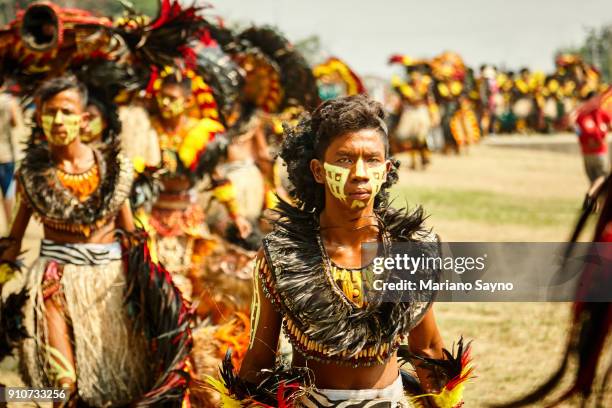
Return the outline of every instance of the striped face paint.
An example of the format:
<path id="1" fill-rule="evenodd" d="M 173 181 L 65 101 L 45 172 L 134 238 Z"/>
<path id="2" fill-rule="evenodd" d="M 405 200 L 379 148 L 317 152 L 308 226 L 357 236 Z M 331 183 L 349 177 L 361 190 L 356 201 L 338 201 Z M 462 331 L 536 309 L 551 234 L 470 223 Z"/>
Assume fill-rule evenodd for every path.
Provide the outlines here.
<path id="1" fill-rule="evenodd" d="M 76 138 L 80 133 L 81 116 L 76 114 L 64 114 L 58 110 L 55 116 L 46 114 L 47 115 L 42 115 L 41 119 L 43 131 L 49 143 L 58 146 L 66 146 L 76 139 Z M 66 135 L 56 135 L 52 131 L 54 124 L 63 125 L 66 130 Z"/>
<path id="2" fill-rule="evenodd" d="M 326 176 L 326 182 L 329 188 L 332 195 L 341 201 L 346 203 L 347 199 L 345 192 L 345 187 L 350 173 L 350 169 L 339 166 L 333 165 L 326 162 L 324 164 L 324 168 Z"/>
<path id="3" fill-rule="evenodd" d="M 381 189 L 382 185 L 386 179 L 386 163 L 371 167 L 367 167 L 360 155 L 356 164 L 355 175 L 358 177 L 366 177 L 368 178 L 372 193 L 367 202 L 359 200 L 353 200 L 351 204 L 351 208 L 363 208 L 371 204 Z M 350 173 L 350 169 L 325 162 L 324 167 L 326 178 L 326 182 L 332 195 L 344 203 L 347 203 L 346 186 Z"/>
<path id="4" fill-rule="evenodd" d="M 91 139 L 94 139 L 102 133 L 103 129 L 103 123 L 101 117 L 97 117 L 90 121 L 88 126 L 89 132 L 90 136 L 91 134 Z"/>
<path id="5" fill-rule="evenodd" d="M 185 101 L 182 99 L 177 99 L 171 102 L 170 98 L 157 95 L 157 102 L 161 112 L 162 116 L 167 119 L 179 116 L 185 111 Z"/>
<path id="6" fill-rule="evenodd" d="M 376 196 L 380 191 L 383 185 L 386 180 L 386 170 L 387 166 L 385 162 L 377 166 L 369 168 L 366 171 L 368 175 L 370 184 L 372 188 L 372 194 L 369 202 L 372 202 Z"/>

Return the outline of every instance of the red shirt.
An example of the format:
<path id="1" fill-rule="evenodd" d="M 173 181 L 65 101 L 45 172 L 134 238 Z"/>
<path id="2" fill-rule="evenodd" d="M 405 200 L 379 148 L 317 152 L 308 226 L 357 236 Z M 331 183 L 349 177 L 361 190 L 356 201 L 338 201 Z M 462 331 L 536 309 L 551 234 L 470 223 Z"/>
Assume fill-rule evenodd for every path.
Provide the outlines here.
<path id="1" fill-rule="evenodd" d="M 611 119 L 607 112 L 600 108 L 597 108 L 591 111 L 579 114 L 576 119 L 576 123 L 578 127 L 581 147 L 584 154 L 599 154 L 606 153 L 608 149 L 606 140 L 606 136 L 611 120 Z"/>

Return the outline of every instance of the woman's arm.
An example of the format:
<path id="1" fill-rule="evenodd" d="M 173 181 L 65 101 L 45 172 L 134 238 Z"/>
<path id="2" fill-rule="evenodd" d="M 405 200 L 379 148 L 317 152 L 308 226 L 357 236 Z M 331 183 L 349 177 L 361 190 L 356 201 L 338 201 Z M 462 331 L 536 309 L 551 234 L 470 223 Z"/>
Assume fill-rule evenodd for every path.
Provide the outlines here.
<path id="1" fill-rule="evenodd" d="M 242 363 L 240 373 L 240 377 L 250 382 L 257 383 L 257 374 L 263 369 L 272 368 L 275 363 L 281 325 L 281 316 L 274 308 L 271 302 L 264 294 L 259 277 L 260 269 L 266 268 L 266 261 L 261 250 L 257 257 L 256 265 L 253 276 L 254 291 L 251 309 L 251 339 L 248 350 Z"/>
<path id="2" fill-rule="evenodd" d="M 422 356 L 439 359 L 443 358 L 443 342 L 436 323 L 432 306 L 426 313 L 422 320 L 409 334 L 409 346 L 412 353 Z M 444 384 L 436 384 L 431 377 L 432 373 L 428 370 L 422 368 L 416 362 L 416 371 L 422 386 L 426 392 L 438 391 L 439 387 Z"/>

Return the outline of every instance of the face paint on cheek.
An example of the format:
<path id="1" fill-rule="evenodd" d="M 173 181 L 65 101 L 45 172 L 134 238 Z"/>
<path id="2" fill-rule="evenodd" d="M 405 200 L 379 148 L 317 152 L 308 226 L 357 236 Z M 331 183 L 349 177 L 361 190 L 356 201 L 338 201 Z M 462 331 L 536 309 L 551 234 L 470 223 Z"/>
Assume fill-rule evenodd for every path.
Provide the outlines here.
<path id="1" fill-rule="evenodd" d="M 356 176 L 361 177 L 366 177 L 368 178 L 371 190 L 371 194 L 367 202 L 359 200 L 354 200 L 351 204 L 351 208 L 363 208 L 372 203 L 377 195 L 380 191 L 386 179 L 385 172 L 386 174 L 386 163 L 372 167 L 366 167 L 361 156 L 359 158 L 356 165 Z"/>
<path id="2" fill-rule="evenodd" d="M 380 191 L 383 185 L 386 180 L 386 170 L 387 166 L 386 163 L 381 164 L 381 165 L 369 168 L 366 170 L 369 177 L 370 182 L 372 189 L 372 194 L 370 198 L 370 202 L 373 201 L 376 196 Z"/>
<path id="3" fill-rule="evenodd" d="M 103 126 L 102 120 L 100 117 L 96 117 L 96 118 L 89 122 L 88 128 L 89 132 L 89 139 L 94 139 L 102 133 L 103 129 L 102 130 Z"/>
<path id="4" fill-rule="evenodd" d="M 157 99 L 160 110 L 163 117 L 167 119 L 179 116 L 185 111 L 185 104 L 183 99 L 179 99 L 172 101 L 168 98 L 157 97 Z"/>
<path id="5" fill-rule="evenodd" d="M 334 197 L 338 199 L 343 202 L 347 202 L 346 201 L 345 187 L 349 177 L 350 169 L 339 166 L 334 165 L 325 162 L 324 167 L 326 178 L 326 182 L 330 191 Z"/>
<path id="6" fill-rule="evenodd" d="M 65 142 L 66 145 L 70 143 L 78 137 L 80 133 L 81 117 L 80 115 L 70 114 L 72 115 L 64 115 L 64 125 L 66 129 L 67 135 Z"/>
<path id="7" fill-rule="evenodd" d="M 45 136 L 46 136 L 48 140 L 51 136 L 52 126 L 53 128 L 54 117 L 51 115 L 42 115 L 41 119 L 43 132 Z"/>
<path id="8" fill-rule="evenodd" d="M 76 114 L 62 114 L 60 111 L 55 116 L 49 115 L 42 115 L 41 119 L 43 131 L 49 143 L 58 146 L 64 146 L 69 144 L 76 139 L 76 138 L 80 133 L 81 116 Z M 67 135 L 58 135 L 53 132 L 53 128 L 54 124 L 63 125 Z"/>

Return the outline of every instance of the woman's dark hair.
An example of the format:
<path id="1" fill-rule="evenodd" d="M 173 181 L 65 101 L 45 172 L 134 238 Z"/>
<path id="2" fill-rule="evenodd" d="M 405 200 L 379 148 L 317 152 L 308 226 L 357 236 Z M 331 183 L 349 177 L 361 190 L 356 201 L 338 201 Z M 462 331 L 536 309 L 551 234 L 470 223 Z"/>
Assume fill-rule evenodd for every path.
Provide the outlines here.
<path id="1" fill-rule="evenodd" d="M 391 160 L 392 166 L 385 182 L 375 199 L 375 209 L 381 208 L 386 205 L 388 200 L 388 188 L 398 180 L 397 168 L 400 166 L 398 161 L 389 157 L 389 147 L 387 129 L 384 120 L 384 111 L 381 104 L 363 95 L 355 95 L 329 100 L 323 103 L 310 115 L 304 116 L 295 128 L 285 128 L 285 138 L 281 148 L 280 157 L 286 162 L 289 178 L 294 187 L 290 192 L 292 197 L 296 199 L 303 210 L 308 211 L 321 212 L 324 207 L 324 186 L 316 182 L 310 168 L 310 161 L 315 158 L 322 161 L 326 150 L 335 138 L 350 132 L 354 132 L 365 129 L 378 129 L 385 145 L 385 156 Z"/>
<path id="2" fill-rule="evenodd" d="M 56 77 L 46 81 L 42 84 L 36 93 L 38 99 L 42 108 L 45 102 L 61 92 L 68 90 L 76 90 L 80 96 L 83 109 L 87 106 L 88 96 L 87 88 L 73 75 L 65 75 Z"/>

